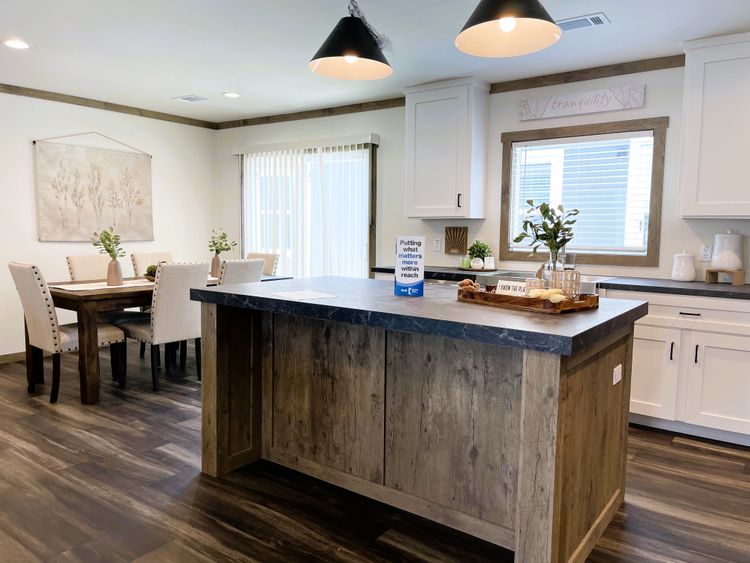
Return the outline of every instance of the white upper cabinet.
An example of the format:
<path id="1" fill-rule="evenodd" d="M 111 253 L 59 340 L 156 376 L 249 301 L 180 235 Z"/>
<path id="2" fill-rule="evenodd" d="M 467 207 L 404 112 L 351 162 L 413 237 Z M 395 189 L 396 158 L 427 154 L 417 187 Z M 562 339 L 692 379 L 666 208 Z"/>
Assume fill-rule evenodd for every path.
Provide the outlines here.
<path id="1" fill-rule="evenodd" d="M 686 55 L 682 154 L 681 163 L 681 213 L 683 217 L 697 217 L 750 218 L 750 33 L 687 42 L 685 46 Z"/>
<path id="2" fill-rule="evenodd" d="M 456 79 L 406 88 L 406 172 L 407 216 L 413 218 L 484 218 L 484 190 L 486 174 L 489 98 L 489 84 L 472 79 Z"/>

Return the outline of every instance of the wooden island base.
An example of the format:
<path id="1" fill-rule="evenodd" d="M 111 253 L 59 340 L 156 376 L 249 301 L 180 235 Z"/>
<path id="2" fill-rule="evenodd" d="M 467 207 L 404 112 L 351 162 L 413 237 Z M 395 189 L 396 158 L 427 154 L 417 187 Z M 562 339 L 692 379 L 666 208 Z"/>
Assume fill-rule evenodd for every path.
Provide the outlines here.
<path id="1" fill-rule="evenodd" d="M 378 327 L 231 307 L 203 302 L 202 469 L 215 478 L 258 459 L 266 459 L 516 551 L 517 562 L 584 561 L 623 501 L 632 336 L 632 323 L 572 357 L 414 332 L 397 332 Z M 613 385 L 613 369 L 622 365 L 622 381 Z"/>

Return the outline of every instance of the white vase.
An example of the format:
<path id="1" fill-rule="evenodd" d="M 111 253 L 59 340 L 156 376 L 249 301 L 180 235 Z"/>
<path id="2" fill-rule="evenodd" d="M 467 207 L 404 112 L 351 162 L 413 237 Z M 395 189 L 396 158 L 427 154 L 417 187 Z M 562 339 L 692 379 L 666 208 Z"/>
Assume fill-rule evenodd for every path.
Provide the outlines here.
<path id="1" fill-rule="evenodd" d="M 484 263 L 483 259 L 479 258 L 474 258 L 473 260 L 472 258 L 470 265 L 471 269 L 476 270 L 482 270 L 484 267 Z"/>

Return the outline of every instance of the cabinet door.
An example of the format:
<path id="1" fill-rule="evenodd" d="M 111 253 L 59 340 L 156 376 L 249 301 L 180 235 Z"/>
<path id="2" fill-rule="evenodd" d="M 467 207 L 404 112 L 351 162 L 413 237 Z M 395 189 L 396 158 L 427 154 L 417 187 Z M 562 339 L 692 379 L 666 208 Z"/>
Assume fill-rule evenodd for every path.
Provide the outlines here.
<path id="1" fill-rule="evenodd" d="M 406 113 L 406 162 L 407 216 L 412 217 L 465 217 L 466 203 L 462 186 L 468 186 L 468 92 L 468 86 L 456 86 L 412 94 L 408 97 Z"/>
<path id="2" fill-rule="evenodd" d="M 686 56 L 684 116 L 683 134 L 681 211 L 684 217 L 750 217 L 750 185 L 747 172 L 747 156 L 750 151 L 750 112 L 746 109 L 750 95 L 750 33 L 726 38 L 729 44 L 703 46 L 704 42 L 697 42 L 699 48 L 688 48 Z"/>
<path id="3" fill-rule="evenodd" d="M 750 337 L 698 332 L 689 332 L 688 345 L 682 360 L 688 362 L 685 413 L 685 422 L 728 431 L 750 434 Z"/>
<path id="4" fill-rule="evenodd" d="M 674 421 L 677 395 L 680 337 L 682 333 L 678 330 L 636 325 L 633 344 L 633 361 L 630 404 L 630 412 Z"/>

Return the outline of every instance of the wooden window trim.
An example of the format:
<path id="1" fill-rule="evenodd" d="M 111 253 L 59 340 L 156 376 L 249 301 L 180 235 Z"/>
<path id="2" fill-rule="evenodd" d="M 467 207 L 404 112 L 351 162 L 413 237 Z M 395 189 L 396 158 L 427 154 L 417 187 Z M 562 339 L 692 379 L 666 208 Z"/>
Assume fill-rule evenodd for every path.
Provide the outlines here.
<path id="1" fill-rule="evenodd" d="M 544 251 L 534 255 L 529 253 L 509 250 L 510 185 L 511 179 L 512 145 L 515 142 L 533 141 L 602 134 L 643 131 L 652 130 L 654 140 L 650 205 L 648 229 L 647 252 L 645 256 L 582 253 L 576 252 L 576 264 L 601 265 L 658 267 L 659 261 L 666 134 L 669 123 L 669 116 L 624 121 L 502 133 L 501 137 L 502 145 L 502 164 L 501 223 L 499 258 L 504 261 L 543 262 L 546 258 Z"/>

